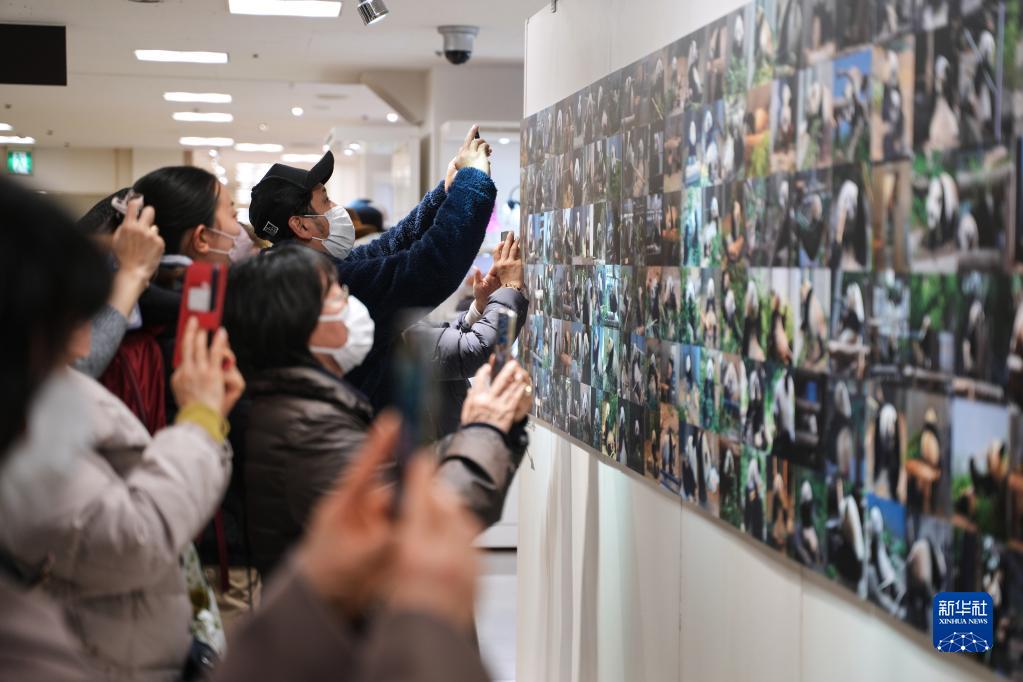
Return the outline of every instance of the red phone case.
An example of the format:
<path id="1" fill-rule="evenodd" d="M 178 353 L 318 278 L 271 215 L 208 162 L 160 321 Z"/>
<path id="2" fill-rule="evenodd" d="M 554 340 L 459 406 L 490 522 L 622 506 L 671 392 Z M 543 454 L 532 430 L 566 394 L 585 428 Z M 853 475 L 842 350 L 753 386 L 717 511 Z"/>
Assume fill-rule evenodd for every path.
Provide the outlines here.
<path id="1" fill-rule="evenodd" d="M 179 314 L 174 357 L 174 368 L 178 367 L 181 361 L 181 339 L 187 322 L 190 317 L 196 317 L 200 328 L 206 330 L 212 335 L 221 325 L 226 288 L 227 270 L 226 265 L 201 262 L 194 262 L 186 271 Z"/>

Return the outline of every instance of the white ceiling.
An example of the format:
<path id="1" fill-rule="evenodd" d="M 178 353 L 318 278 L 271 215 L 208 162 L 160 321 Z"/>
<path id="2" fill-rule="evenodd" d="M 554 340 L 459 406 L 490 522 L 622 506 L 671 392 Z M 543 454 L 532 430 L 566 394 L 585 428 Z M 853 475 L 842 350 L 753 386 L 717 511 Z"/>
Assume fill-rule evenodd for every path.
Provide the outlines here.
<path id="1" fill-rule="evenodd" d="M 436 26 L 451 23 L 481 26 L 472 63 L 522 63 L 524 20 L 546 4 L 546 0 L 386 0 L 392 15 L 377 25 L 364 28 L 355 11 L 355 0 L 346 0 L 340 19 L 312 19 L 229 15 L 226 0 L 164 0 L 154 5 L 124 0 L 7 0 L 0 9 L 0 21 L 60 24 L 68 26 L 68 87 L 0 85 L 0 121 L 13 125 L 17 134 L 35 137 L 40 146 L 175 148 L 181 135 L 233 137 L 237 142 L 269 142 L 283 144 L 288 152 L 319 149 L 332 126 L 381 122 L 392 109 L 369 88 L 358 83 L 359 74 L 372 69 L 424 70 L 445 63 L 433 53 L 442 45 Z M 138 48 L 227 51 L 231 59 L 225 66 L 136 62 L 132 52 Z M 162 93 L 171 90 L 230 93 L 235 101 L 227 105 L 164 103 Z M 173 111 L 229 111 L 236 119 L 230 124 L 182 123 L 171 119 Z M 304 107 L 305 115 L 298 119 L 289 112 L 294 105 Z"/>

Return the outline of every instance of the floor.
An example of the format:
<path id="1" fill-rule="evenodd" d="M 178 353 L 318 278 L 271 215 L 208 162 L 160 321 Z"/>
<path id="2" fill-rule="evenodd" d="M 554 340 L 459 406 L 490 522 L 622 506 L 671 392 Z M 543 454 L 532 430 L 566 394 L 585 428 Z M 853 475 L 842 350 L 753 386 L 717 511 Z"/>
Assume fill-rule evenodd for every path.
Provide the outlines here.
<path id="1" fill-rule="evenodd" d="M 516 554 L 514 550 L 492 551 L 484 553 L 482 568 L 477 597 L 477 626 L 482 656 L 494 682 L 514 682 L 516 671 L 516 607 L 517 601 Z"/>

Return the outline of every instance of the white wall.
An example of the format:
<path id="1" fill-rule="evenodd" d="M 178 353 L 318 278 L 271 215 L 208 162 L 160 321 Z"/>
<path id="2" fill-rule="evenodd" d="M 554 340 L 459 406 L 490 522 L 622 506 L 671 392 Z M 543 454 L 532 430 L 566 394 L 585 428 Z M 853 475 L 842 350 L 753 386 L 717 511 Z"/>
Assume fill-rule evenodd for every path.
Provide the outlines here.
<path id="1" fill-rule="evenodd" d="M 997 679 L 972 662 L 936 653 L 924 636 L 881 614 L 852 595 L 782 559 L 714 519 L 652 488 L 649 484 L 539 426 L 534 430 L 532 450 L 535 467 L 520 467 L 517 678 L 534 682 L 782 681 L 873 682 L 915 680 Z M 741 0 L 710 3 L 692 0 L 559 0 L 557 13 L 542 9 L 527 24 L 525 114 L 531 114 L 745 3 Z"/>
<path id="2" fill-rule="evenodd" d="M 446 65 L 434 67 L 429 73 L 429 104 L 426 121 L 426 133 L 431 136 L 430 177 L 422 178 L 425 185 L 431 186 L 442 177 L 451 156 L 442 154 L 444 124 L 450 121 L 499 122 L 506 123 L 520 120 L 523 109 L 523 67 L 518 65 L 474 66 L 470 64 L 460 66 Z M 507 188 L 499 188 L 499 192 L 504 192 Z"/>

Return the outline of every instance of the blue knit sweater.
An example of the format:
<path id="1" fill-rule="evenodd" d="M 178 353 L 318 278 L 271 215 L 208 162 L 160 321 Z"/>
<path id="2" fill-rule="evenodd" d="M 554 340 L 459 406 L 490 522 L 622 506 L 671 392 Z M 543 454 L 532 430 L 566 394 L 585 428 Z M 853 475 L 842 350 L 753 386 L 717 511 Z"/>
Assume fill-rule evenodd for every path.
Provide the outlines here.
<path id="1" fill-rule="evenodd" d="M 418 206 L 404 219 L 373 242 L 354 249 L 346 259 L 336 262 L 340 282 L 348 286 L 350 292 L 367 306 L 376 326 L 373 349 L 362 365 L 346 375 L 346 379 L 365 393 L 378 410 L 384 404 L 387 382 L 387 359 L 392 342 L 401 331 L 396 325 L 404 309 L 415 308 L 432 309 L 448 298 L 461 283 L 479 252 L 495 204 L 497 189 L 488 175 L 474 168 L 464 168 L 458 172 L 449 191 L 445 193 L 442 184 L 427 194 Z"/>

